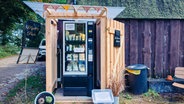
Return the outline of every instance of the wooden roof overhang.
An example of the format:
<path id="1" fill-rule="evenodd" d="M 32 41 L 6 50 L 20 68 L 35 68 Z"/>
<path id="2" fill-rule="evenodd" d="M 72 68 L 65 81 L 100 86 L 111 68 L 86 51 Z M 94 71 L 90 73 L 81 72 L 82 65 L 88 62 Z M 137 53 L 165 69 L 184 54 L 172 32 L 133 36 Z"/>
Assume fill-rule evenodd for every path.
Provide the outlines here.
<path id="1" fill-rule="evenodd" d="M 63 19 L 69 19 L 67 18 L 72 19 L 97 19 L 105 17 L 107 17 L 107 9 L 106 7 L 98 6 L 90 6 L 74 5 L 70 5 L 54 4 L 44 4 L 44 18 L 48 17 L 46 18 L 52 17 L 54 19 L 62 18 Z"/>

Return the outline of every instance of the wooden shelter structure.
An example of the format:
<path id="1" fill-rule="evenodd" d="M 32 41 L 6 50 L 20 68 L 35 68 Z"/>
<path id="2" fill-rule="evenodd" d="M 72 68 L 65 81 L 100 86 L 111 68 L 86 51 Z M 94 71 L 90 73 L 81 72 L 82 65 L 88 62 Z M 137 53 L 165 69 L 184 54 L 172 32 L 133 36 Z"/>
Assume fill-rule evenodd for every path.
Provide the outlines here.
<path id="1" fill-rule="evenodd" d="M 96 49 L 97 61 L 97 70 L 100 71 L 100 88 L 103 89 L 107 88 L 110 82 L 110 78 L 114 73 L 115 72 L 120 72 L 117 70 L 124 70 L 125 68 L 125 55 L 124 48 L 125 50 L 124 31 L 124 24 L 107 18 L 107 11 L 108 11 L 106 7 L 98 6 L 76 6 L 72 5 L 50 4 L 44 4 L 44 16 L 46 20 L 46 73 L 46 91 L 52 92 L 56 87 L 57 89 L 57 36 L 58 38 L 57 31 L 57 25 L 58 19 L 96 19 L 96 43 L 97 51 Z M 120 32 L 120 46 L 115 48 L 114 43 L 114 36 L 115 30 L 119 30 Z"/>

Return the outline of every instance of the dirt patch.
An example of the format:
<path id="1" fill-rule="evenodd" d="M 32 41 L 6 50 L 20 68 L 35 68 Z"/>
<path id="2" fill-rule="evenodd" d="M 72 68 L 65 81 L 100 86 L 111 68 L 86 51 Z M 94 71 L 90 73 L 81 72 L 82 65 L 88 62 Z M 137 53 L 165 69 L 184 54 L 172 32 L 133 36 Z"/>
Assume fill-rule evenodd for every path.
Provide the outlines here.
<path id="1" fill-rule="evenodd" d="M 16 56 L 12 56 L 0 59 L 0 67 L 6 67 L 7 66 L 11 64 L 16 64 L 17 58 L 18 60 L 18 55 L 14 55 Z M 0 69 L 1 69 L 2 68 L 0 68 Z"/>
<path id="2" fill-rule="evenodd" d="M 184 94 L 180 93 L 167 93 L 157 94 L 160 96 L 149 95 L 151 96 L 146 96 L 145 94 L 139 95 L 134 95 L 130 93 L 126 92 L 122 92 L 124 93 L 121 93 L 120 98 L 120 104 L 184 104 Z"/>
<path id="3" fill-rule="evenodd" d="M 5 104 L 33 104 L 34 102 L 34 100 L 37 94 L 43 91 L 45 91 L 45 69 L 43 68 L 44 69 L 40 69 L 34 72 L 28 77 L 26 78 L 28 79 L 24 79 L 20 81 L 16 84 L 14 88 L 11 89 L 3 102 Z M 25 85 L 26 83 L 26 87 Z"/>
<path id="4" fill-rule="evenodd" d="M 13 88 L 17 83 L 18 82 L 23 79 L 40 69 L 46 68 L 45 67 L 45 62 L 39 62 L 35 64 L 16 64 L 16 63 L 18 56 L 11 56 L 13 57 L 3 58 L 5 59 L 0 59 L 0 102 L 3 101 L 7 94 L 8 94 L 9 90 Z"/>

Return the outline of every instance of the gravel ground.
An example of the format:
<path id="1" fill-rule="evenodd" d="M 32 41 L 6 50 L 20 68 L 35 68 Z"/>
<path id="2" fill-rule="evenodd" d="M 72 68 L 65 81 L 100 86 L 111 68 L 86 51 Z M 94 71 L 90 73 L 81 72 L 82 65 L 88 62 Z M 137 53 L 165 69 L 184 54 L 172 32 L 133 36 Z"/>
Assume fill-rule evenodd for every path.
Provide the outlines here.
<path id="1" fill-rule="evenodd" d="M 16 62 L 18 58 L 18 56 L 11 56 L 13 57 L 3 58 L 5 59 L 0 59 L 0 102 L 3 101 L 9 90 L 13 88 L 19 80 L 21 80 L 32 74 L 34 72 L 38 70 L 38 69 L 42 69 L 45 68 L 45 62 L 37 62 L 34 64 L 16 64 Z"/>

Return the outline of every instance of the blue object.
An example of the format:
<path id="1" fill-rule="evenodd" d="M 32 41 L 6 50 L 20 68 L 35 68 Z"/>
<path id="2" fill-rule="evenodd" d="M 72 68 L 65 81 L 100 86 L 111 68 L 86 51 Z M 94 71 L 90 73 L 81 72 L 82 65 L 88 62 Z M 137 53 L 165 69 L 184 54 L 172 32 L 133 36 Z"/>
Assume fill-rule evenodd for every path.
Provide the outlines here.
<path id="1" fill-rule="evenodd" d="M 135 65 L 131 65 L 127 67 L 128 69 L 137 70 L 141 70 L 148 69 L 148 67 L 142 64 L 133 64 Z"/>
<path id="2" fill-rule="evenodd" d="M 141 70 L 141 73 L 138 75 L 134 75 L 136 74 L 129 73 L 128 79 L 129 87 L 129 91 L 134 94 L 140 94 L 144 93 L 148 91 L 147 76 L 147 74 L 148 70 L 147 72 L 148 67 L 142 64 L 133 64 L 135 65 L 131 65 L 127 67 L 127 69 L 136 70 Z"/>

